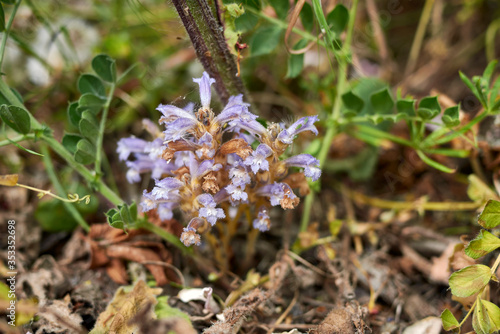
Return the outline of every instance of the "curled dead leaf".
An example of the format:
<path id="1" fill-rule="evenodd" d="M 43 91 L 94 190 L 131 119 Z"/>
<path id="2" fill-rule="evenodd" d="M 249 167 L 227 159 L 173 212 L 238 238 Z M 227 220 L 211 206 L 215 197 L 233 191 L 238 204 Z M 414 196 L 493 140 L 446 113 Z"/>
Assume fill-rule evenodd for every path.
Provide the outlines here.
<path id="1" fill-rule="evenodd" d="M 18 174 L 8 174 L 6 175 L 0 175 L 0 185 L 7 186 L 16 186 L 18 181 Z"/>
<path id="2" fill-rule="evenodd" d="M 242 159 L 246 159 L 250 154 L 252 152 L 252 148 L 250 146 L 245 140 L 240 138 L 236 138 L 229 141 L 225 143 L 221 146 L 219 150 L 219 154 L 224 155 L 231 154 L 229 153 L 234 153 L 241 157 Z"/>

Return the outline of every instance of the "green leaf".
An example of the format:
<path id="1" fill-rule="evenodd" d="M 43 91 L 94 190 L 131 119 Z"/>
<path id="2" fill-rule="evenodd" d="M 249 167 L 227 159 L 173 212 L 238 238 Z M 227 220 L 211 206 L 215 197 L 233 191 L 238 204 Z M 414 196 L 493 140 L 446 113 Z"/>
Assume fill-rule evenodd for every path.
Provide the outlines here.
<path id="1" fill-rule="evenodd" d="M 474 95 L 476 95 L 477 98 L 477 93 L 476 89 L 474 85 L 466 75 L 460 71 L 459 70 L 459 75 L 461 79 L 464 83 Z"/>
<path id="2" fill-rule="evenodd" d="M 394 105 L 394 102 L 388 88 L 384 88 L 384 89 L 371 95 L 370 100 L 373 108 L 376 113 L 384 114 L 389 113 L 391 112 Z"/>
<path id="3" fill-rule="evenodd" d="M 118 205 L 117 209 L 112 209 L 107 212 L 106 215 L 108 219 L 108 223 L 113 227 L 125 230 L 135 225 L 137 220 L 137 206 L 134 201 L 130 206 L 126 204 Z"/>
<path id="4" fill-rule="evenodd" d="M 444 330 L 449 331 L 460 327 L 459 323 L 452 313 L 447 309 L 445 309 L 442 313 L 440 317 L 442 321 L 442 323 Z"/>
<path id="5" fill-rule="evenodd" d="M 405 114 L 411 117 L 415 116 L 416 115 L 415 110 L 415 103 L 416 101 L 412 99 L 404 99 L 402 100 L 398 100 L 396 104 L 396 107 L 399 114 Z"/>
<path id="6" fill-rule="evenodd" d="M 341 96 L 343 103 L 349 114 L 358 115 L 356 114 L 360 113 L 364 106 L 364 102 L 361 98 L 356 95 L 351 91 L 349 91 Z"/>
<path id="7" fill-rule="evenodd" d="M 438 101 L 437 97 L 433 97 L 426 97 L 420 100 L 417 113 L 423 118 L 427 119 L 431 119 L 438 115 L 441 111 L 441 108 Z M 422 108 L 422 112 L 420 111 Z"/>
<path id="8" fill-rule="evenodd" d="M 67 112 L 67 114 L 70 124 L 77 128 L 82 116 L 81 117 L 82 112 L 78 109 L 79 103 L 77 102 L 73 102 L 68 105 Z"/>
<path id="9" fill-rule="evenodd" d="M 108 82 L 112 83 L 116 81 L 116 64 L 114 59 L 105 54 L 101 54 L 96 56 L 92 61 L 92 68 L 101 79 Z"/>
<path id="10" fill-rule="evenodd" d="M 489 200 L 486 204 L 478 219 L 478 223 L 483 227 L 487 229 L 492 229 L 500 225 L 500 202 L 493 200 Z"/>
<path id="11" fill-rule="evenodd" d="M 483 73 L 482 79 L 483 78 L 487 84 L 487 86 L 489 86 L 492 75 L 498 63 L 498 60 L 494 60 L 490 62 Z"/>
<path id="12" fill-rule="evenodd" d="M 474 310 L 472 321 L 472 325 L 476 333 L 477 334 L 489 334 L 491 327 L 488 314 L 486 309 L 481 299 L 478 295 L 477 299 L 476 306 Z"/>
<path id="13" fill-rule="evenodd" d="M 446 109 L 445 110 L 442 116 L 442 120 L 444 124 L 448 127 L 454 127 L 459 125 L 460 124 L 459 115 L 459 106 L 454 106 Z"/>
<path id="14" fill-rule="evenodd" d="M 289 8 L 290 10 L 289 1 L 287 0 L 269 0 L 269 2 L 274 9 L 278 17 L 282 20 L 286 20 L 288 14 Z"/>
<path id="15" fill-rule="evenodd" d="M 84 165 L 89 164 L 95 161 L 95 153 L 96 149 L 94 145 L 90 143 L 87 139 L 81 139 L 77 144 L 77 148 L 75 154 L 75 161 Z"/>
<path id="16" fill-rule="evenodd" d="M 5 29 L 5 15 L 2 4 L 0 2 L 0 32 L 3 32 Z"/>
<path id="17" fill-rule="evenodd" d="M 252 56 L 256 56 L 265 55 L 270 53 L 276 48 L 280 41 L 281 37 L 282 29 L 276 26 L 269 27 L 264 27 L 257 30 L 250 41 L 250 48 Z"/>
<path id="18" fill-rule="evenodd" d="M 470 241 L 465 250 L 465 254 L 473 259 L 477 259 L 491 252 L 500 247 L 500 239 L 495 236 L 491 233 L 485 230 L 481 230 L 478 236 L 474 240 Z"/>
<path id="19" fill-rule="evenodd" d="M 313 10 L 310 4 L 306 2 L 303 7 L 299 15 L 301 21 L 305 31 L 311 32 L 313 28 L 314 24 Z"/>
<path id="20" fill-rule="evenodd" d="M 484 306 L 489 317 L 490 321 L 491 328 L 490 329 L 490 333 L 492 333 L 496 331 L 500 331 L 500 309 L 498 306 L 491 302 L 486 300 L 482 300 L 483 306 Z"/>
<path id="21" fill-rule="evenodd" d="M 496 237 L 488 231 L 481 230 L 476 238 L 470 242 L 465 249 L 465 253 L 472 258 L 477 259 L 491 252 L 500 247 L 500 239 Z"/>
<path id="22" fill-rule="evenodd" d="M 86 93 L 81 96 L 78 102 L 79 106 L 78 107 L 78 112 L 82 112 L 87 110 L 97 115 L 103 107 L 106 102 L 107 101 L 95 95 L 88 93 Z"/>
<path id="23" fill-rule="evenodd" d="M 29 133 L 31 129 L 31 121 L 29 113 L 24 109 L 13 105 L 9 106 L 3 104 L 0 108 L 0 117 L 5 123 L 8 126 L 18 133 L 25 134 Z"/>
<path id="24" fill-rule="evenodd" d="M 455 272 L 451 275 L 449 279 L 449 283 L 451 290 L 452 294 L 458 297 L 468 297 L 473 295 L 481 291 L 489 282 L 492 276 L 491 269 L 487 266 L 478 264 L 476 265 L 469 266 Z"/>
<path id="25" fill-rule="evenodd" d="M 84 138 L 80 135 L 76 134 L 65 134 L 62 140 L 62 144 L 67 150 L 73 154 L 75 154 L 77 150 L 77 145 L 80 140 Z"/>
<path id="26" fill-rule="evenodd" d="M 4 3 L 5 4 L 11 5 L 15 4 L 16 0 L 0 0 L 0 2 Z"/>
<path id="27" fill-rule="evenodd" d="M 82 118 L 79 123 L 79 129 L 81 134 L 86 138 L 93 144 L 95 145 L 96 141 L 99 136 L 99 124 L 97 119 L 95 115 L 89 111 L 84 111 L 82 114 Z"/>
<path id="28" fill-rule="evenodd" d="M 248 31 L 254 28 L 257 23 L 259 19 L 256 15 L 250 12 L 247 8 L 252 9 L 256 11 L 260 11 L 261 7 L 260 0 L 242 0 L 245 9 L 245 13 L 239 17 L 234 20 L 235 27 L 237 31 L 244 32 Z"/>
<path id="29" fill-rule="evenodd" d="M 288 62 L 286 78 L 294 78 L 296 77 L 302 72 L 304 60 L 304 54 L 291 54 L 288 59 Z M 293 48 L 294 50 L 298 50 L 305 47 L 307 44 L 307 39 L 302 39 L 297 42 Z"/>
<path id="30" fill-rule="evenodd" d="M 97 77 L 91 74 L 84 74 L 79 77 L 78 83 L 78 88 L 81 94 L 89 93 L 95 95 L 104 99 L 106 99 L 106 93 L 105 88 L 102 81 Z"/>
<path id="31" fill-rule="evenodd" d="M 349 12 L 347 8 L 342 4 L 338 4 L 326 17 L 327 22 L 333 32 L 334 32 L 339 36 L 346 27 L 349 20 Z"/>

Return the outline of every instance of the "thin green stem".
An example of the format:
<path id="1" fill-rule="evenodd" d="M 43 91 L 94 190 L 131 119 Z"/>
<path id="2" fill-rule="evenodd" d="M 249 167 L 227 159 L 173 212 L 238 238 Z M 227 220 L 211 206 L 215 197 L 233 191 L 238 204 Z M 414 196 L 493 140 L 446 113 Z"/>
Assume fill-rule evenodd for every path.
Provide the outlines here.
<path id="1" fill-rule="evenodd" d="M 337 92 L 333 109 L 329 118 L 332 121 L 330 126 L 327 128 L 318 157 L 320 164 L 320 169 L 324 166 L 331 144 L 338 130 L 337 120 L 338 120 L 341 114 L 341 96 L 344 91 L 347 80 L 348 61 L 349 59 L 344 55 L 350 52 L 354 27 L 354 23 L 356 16 L 358 1 L 360 0 L 354 0 L 350 11 L 348 27 L 345 41 L 344 42 L 343 50 L 345 50 L 338 59 L 338 68 L 339 70 L 336 88 Z M 301 231 L 305 231 L 308 225 L 312 206 L 314 199 L 314 194 L 312 190 L 311 193 L 306 197 L 304 205 L 304 213 L 301 222 Z"/>
<path id="2" fill-rule="evenodd" d="M 66 191 L 59 181 L 54 169 L 54 166 L 51 160 L 49 151 L 47 145 L 42 143 L 40 146 L 41 151 L 43 155 L 42 159 L 45 165 L 47 173 L 51 182 L 56 189 L 60 194 L 66 193 Z M 75 207 L 71 204 L 63 200 L 63 204 L 68 212 L 87 233 L 91 230 L 89 226 L 81 215 Z"/>
<path id="3" fill-rule="evenodd" d="M 470 315 L 474 310 L 477 304 L 477 301 L 479 297 L 475 299 L 475 301 L 471 308 L 470 308 L 468 312 L 464 318 L 460 323 L 458 327 L 460 328 L 465 322 Z"/>
<path id="4" fill-rule="evenodd" d="M 14 18 L 22 0 L 18 0 L 15 4 L 4 31 L 2 38 L 0 49 L 0 72 L 2 67 L 4 58 L 6 44 Z"/>
<path id="5" fill-rule="evenodd" d="M 485 110 L 479 115 L 474 118 L 468 123 L 460 129 L 450 134 L 438 139 L 434 140 L 435 145 L 438 145 L 446 143 L 465 133 L 469 130 L 476 124 L 483 120 L 485 117 L 489 115 L 489 111 Z"/>
<path id="6" fill-rule="evenodd" d="M 144 220 L 138 223 L 137 227 L 145 229 L 157 235 L 182 251 L 184 255 L 194 255 L 192 248 L 188 248 L 182 243 L 178 237 L 172 234 L 160 227 L 148 221 Z"/>
<path id="7" fill-rule="evenodd" d="M 96 149 L 95 172 L 97 177 L 100 178 L 101 174 L 101 165 L 103 145 L 103 140 L 106 123 L 110 105 L 113 97 L 116 86 L 116 84 L 112 82 L 111 88 L 108 95 L 107 100 L 104 106 L 99 128 L 99 132 L 98 137 L 96 143 Z"/>
<path id="8" fill-rule="evenodd" d="M 500 254 L 499 254 L 495 262 L 491 268 L 492 275 L 493 274 L 495 274 L 497 269 L 500 264 Z"/>
<path id="9" fill-rule="evenodd" d="M 29 134 L 25 135 L 21 135 L 17 136 L 12 139 L 8 139 L 0 141 L 0 147 L 6 146 L 12 144 L 13 142 L 16 143 L 23 142 L 21 141 L 27 140 L 31 140 L 35 138 L 35 135 L 33 134 Z"/>

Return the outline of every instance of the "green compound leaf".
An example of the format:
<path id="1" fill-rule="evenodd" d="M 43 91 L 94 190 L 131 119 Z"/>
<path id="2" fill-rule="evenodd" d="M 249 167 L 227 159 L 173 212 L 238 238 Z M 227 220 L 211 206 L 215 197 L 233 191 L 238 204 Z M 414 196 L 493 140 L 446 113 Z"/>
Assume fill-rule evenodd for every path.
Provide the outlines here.
<path id="1" fill-rule="evenodd" d="M 326 20 L 332 31 L 339 35 L 340 35 L 345 28 L 349 20 L 349 11 L 343 4 L 339 4 L 327 15 Z"/>
<path id="2" fill-rule="evenodd" d="M 86 138 L 93 144 L 95 145 L 96 141 L 99 136 L 99 124 L 96 116 L 89 111 L 84 111 L 82 114 L 82 118 L 79 123 L 79 129 L 81 134 Z"/>
<path id="3" fill-rule="evenodd" d="M 272 26 L 270 27 L 264 27 L 257 30 L 253 36 L 250 42 L 250 50 L 252 56 L 256 56 L 265 55 L 270 53 L 276 48 L 280 41 L 281 37 L 282 29 L 276 26 Z"/>
<path id="4" fill-rule="evenodd" d="M 286 78 L 294 78 L 298 76 L 302 71 L 304 62 L 304 54 L 291 54 L 288 59 L 288 64 Z M 302 39 L 298 42 L 297 42 L 293 48 L 294 50 L 298 50 L 306 46 L 307 44 L 307 39 Z"/>
<path id="5" fill-rule="evenodd" d="M 101 54 L 96 56 L 92 61 L 92 68 L 101 79 L 108 82 L 112 83 L 116 81 L 116 64 L 114 59 L 105 54 Z"/>
<path id="6" fill-rule="evenodd" d="M 289 1 L 287 0 L 269 0 L 269 2 L 274 9 L 278 17 L 282 20 L 286 20 L 288 14 L 289 8 L 290 10 Z"/>
<path id="7" fill-rule="evenodd" d="M 81 135 L 77 134 L 65 134 L 62 140 L 62 144 L 67 150 L 73 154 L 75 154 L 77 150 L 77 145 L 80 140 L 84 138 Z"/>
<path id="8" fill-rule="evenodd" d="M 500 202 L 493 200 L 489 200 L 485 206 L 484 210 L 480 214 L 478 219 L 478 223 L 484 228 L 488 229 L 492 229 L 500 225 Z"/>
<path id="9" fill-rule="evenodd" d="M 394 102 L 388 88 L 384 88 L 384 89 L 371 95 L 370 99 L 375 113 L 385 114 L 391 112 L 394 105 Z"/>
<path id="10" fill-rule="evenodd" d="M 482 302 L 488 314 L 490 321 L 490 333 L 492 333 L 496 331 L 500 331 L 500 309 L 498 306 L 491 302 L 486 300 L 482 300 Z"/>
<path id="11" fill-rule="evenodd" d="M 491 233 L 485 230 L 481 230 L 478 236 L 473 240 L 469 243 L 465 249 L 465 254 L 473 259 L 477 259 L 491 252 L 500 247 L 500 239 L 495 236 Z"/>
<path id="12" fill-rule="evenodd" d="M 341 96 L 344 105 L 346 109 L 343 113 L 347 116 L 354 116 L 358 114 L 362 110 L 364 106 L 364 102 L 360 97 L 353 93 L 354 92 L 349 91 Z"/>
<path id="13" fill-rule="evenodd" d="M 79 100 L 79 105 L 78 110 L 80 113 L 87 110 L 97 115 L 103 107 L 106 102 L 107 101 L 95 95 L 88 93 L 86 93 L 81 96 Z"/>
<path id="14" fill-rule="evenodd" d="M 311 32 L 313 28 L 314 24 L 314 20 L 312 7 L 309 3 L 305 2 L 303 7 L 299 15 L 301 21 L 305 31 Z"/>
<path id="15" fill-rule="evenodd" d="M 25 134 L 29 133 L 31 129 L 31 121 L 29 113 L 24 109 L 13 105 L 9 106 L 3 104 L 0 108 L 0 117 L 5 123 L 8 126 L 18 133 Z"/>
<path id="16" fill-rule="evenodd" d="M 474 310 L 472 321 L 472 325 L 476 333 L 477 334 L 491 334 L 491 328 L 490 319 L 488 313 L 480 297 L 478 295 L 477 299 L 476 306 Z"/>
<path id="17" fill-rule="evenodd" d="M 440 317 L 442 321 L 442 323 L 444 330 L 449 331 L 460 327 L 459 323 L 452 313 L 447 309 L 445 309 L 442 313 Z"/>
<path id="18" fill-rule="evenodd" d="M 425 119 L 431 119 L 435 117 L 441 112 L 441 108 L 438 101 L 437 97 L 425 97 L 420 101 L 417 112 L 419 116 Z"/>
<path id="19" fill-rule="evenodd" d="M 398 114 L 405 114 L 411 117 L 412 117 L 416 115 L 415 108 L 415 103 L 416 101 L 412 99 L 405 99 L 401 100 L 398 100 L 396 104 L 396 109 L 397 107 Z"/>
<path id="20" fill-rule="evenodd" d="M 487 84 L 488 85 L 489 85 L 492 75 L 498 63 L 498 60 L 494 60 L 490 62 L 483 73 L 483 75 L 482 77 Z"/>
<path id="21" fill-rule="evenodd" d="M 81 139 L 77 144 L 77 146 L 75 154 L 75 161 L 82 164 L 86 165 L 91 163 L 95 161 L 95 153 L 96 149 L 95 146 L 86 139 Z"/>
<path id="22" fill-rule="evenodd" d="M 79 107 L 79 103 L 77 102 L 73 102 L 68 105 L 67 112 L 67 114 L 70 124 L 77 128 L 82 116 L 80 115 L 82 114 L 81 109 L 77 108 Z"/>
<path id="23" fill-rule="evenodd" d="M 97 77 L 91 74 L 84 74 L 79 77 L 78 83 L 78 89 L 82 95 L 88 93 L 95 95 L 104 99 L 106 99 L 106 93 L 104 85 L 102 81 Z"/>
<path id="24" fill-rule="evenodd" d="M 453 107 L 446 108 L 443 115 L 442 116 L 442 120 L 445 125 L 450 128 L 456 126 L 460 124 L 459 115 L 459 106 L 453 106 Z"/>
<path id="25" fill-rule="evenodd" d="M 487 266 L 478 264 L 476 265 L 469 266 L 455 272 L 451 275 L 449 279 L 449 283 L 451 290 L 452 294 L 458 297 L 468 297 L 473 295 L 481 291 L 489 282 L 492 276 L 491 269 Z"/>
<path id="26" fill-rule="evenodd" d="M 116 208 L 109 210 L 106 214 L 109 223 L 112 227 L 125 230 L 135 225 L 137 218 L 137 206 L 134 201 L 130 206 L 126 204 L 120 205 Z"/>

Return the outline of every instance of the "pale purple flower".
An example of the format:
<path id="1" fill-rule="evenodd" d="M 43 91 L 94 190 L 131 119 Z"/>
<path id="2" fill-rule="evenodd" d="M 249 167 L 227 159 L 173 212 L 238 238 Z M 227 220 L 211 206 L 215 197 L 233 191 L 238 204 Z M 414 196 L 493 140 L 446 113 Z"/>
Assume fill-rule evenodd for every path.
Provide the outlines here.
<path id="1" fill-rule="evenodd" d="M 252 154 L 252 155 L 247 157 L 244 162 L 245 165 L 250 166 L 251 170 L 256 173 L 260 170 L 265 171 L 269 171 L 269 163 L 267 159 L 273 152 L 269 146 L 265 144 L 260 144 Z"/>
<path id="2" fill-rule="evenodd" d="M 173 218 L 173 209 L 179 206 L 179 203 L 173 202 L 163 202 L 158 205 L 157 211 L 160 219 L 163 220 L 169 220 Z"/>
<path id="3" fill-rule="evenodd" d="M 143 153 L 148 143 L 148 142 L 142 139 L 137 138 L 133 137 L 123 138 L 118 141 L 117 153 L 119 154 L 119 160 L 127 160 L 131 153 Z"/>
<path id="4" fill-rule="evenodd" d="M 163 152 L 166 148 L 164 144 L 164 142 L 161 138 L 157 138 L 151 142 L 147 142 L 147 143 L 144 149 L 144 153 L 147 153 L 151 159 L 160 159 Z"/>
<path id="5" fill-rule="evenodd" d="M 225 129 L 225 131 L 238 132 L 244 130 L 248 132 L 255 137 L 262 137 L 266 134 L 267 130 L 264 126 L 257 121 L 253 119 L 249 118 L 239 118 L 229 122 L 229 127 Z"/>
<path id="6" fill-rule="evenodd" d="M 297 167 L 304 168 L 304 174 L 309 177 L 315 182 L 321 175 L 321 169 L 317 167 L 319 167 L 319 160 L 308 154 L 301 154 L 294 156 L 283 161 L 287 167 Z"/>
<path id="7" fill-rule="evenodd" d="M 197 126 L 199 122 L 195 119 L 189 118 L 179 118 L 171 122 L 166 123 L 166 130 L 163 132 L 165 136 L 164 140 L 168 142 L 169 141 L 174 141 L 186 137 L 188 131 Z"/>
<path id="8" fill-rule="evenodd" d="M 219 219 L 225 218 L 224 210 L 220 208 L 216 208 L 216 203 L 213 198 L 211 194 L 204 193 L 197 197 L 198 202 L 203 206 L 199 211 L 199 217 L 205 218 L 212 226 L 215 225 L 216 221 Z"/>
<path id="9" fill-rule="evenodd" d="M 269 230 L 270 228 L 270 219 L 267 208 L 263 206 L 259 210 L 257 218 L 253 221 L 253 227 L 256 229 L 260 230 L 261 232 L 265 232 Z"/>
<path id="10" fill-rule="evenodd" d="M 190 160 L 189 165 L 189 167 L 191 175 L 193 178 L 200 178 L 212 171 L 217 171 L 221 169 L 223 165 L 219 164 L 214 164 L 214 160 L 203 160 L 200 164 L 194 157 Z"/>
<path id="11" fill-rule="evenodd" d="M 198 83 L 200 87 L 200 98 L 202 106 L 205 110 L 210 108 L 211 96 L 211 86 L 214 82 L 215 84 L 215 79 L 211 78 L 210 77 L 207 72 L 204 72 L 201 78 L 193 78 L 193 82 Z"/>
<path id="12" fill-rule="evenodd" d="M 228 102 L 223 110 L 220 114 L 215 117 L 214 121 L 222 125 L 228 122 L 238 119 L 247 120 L 254 120 L 258 118 L 258 116 L 253 114 L 248 111 L 249 104 L 243 102 L 241 94 L 237 96 L 231 96 Z"/>
<path id="13" fill-rule="evenodd" d="M 143 192 L 143 196 L 142 200 L 140 204 L 143 212 L 147 212 L 151 210 L 156 208 L 158 204 L 158 200 L 157 202 L 152 195 L 145 190 Z"/>
<path id="14" fill-rule="evenodd" d="M 295 137 L 298 133 L 305 131 L 310 131 L 317 135 L 318 131 L 314 125 L 315 122 L 319 120 L 317 116 L 306 116 L 308 117 L 303 117 L 294 123 L 287 129 L 283 130 L 278 134 L 277 139 L 283 143 L 288 145 L 292 144 Z"/>
<path id="15" fill-rule="evenodd" d="M 285 183 L 280 183 L 274 182 L 276 183 L 265 185 L 258 190 L 257 193 L 263 196 L 269 197 L 271 205 L 276 206 L 281 204 L 281 202 L 285 197 L 291 200 L 298 198 L 293 192 L 289 185 Z"/>
<path id="16" fill-rule="evenodd" d="M 179 190 L 184 184 L 183 182 L 175 178 L 167 177 L 161 180 L 156 180 L 155 186 L 151 192 L 152 196 L 157 200 L 173 200 L 178 198 L 179 194 Z"/>
<path id="17" fill-rule="evenodd" d="M 172 105 L 166 105 L 160 104 L 157 108 L 156 110 L 160 111 L 163 115 L 160 119 L 159 123 L 162 124 L 167 124 L 168 126 L 168 123 L 177 119 L 184 119 L 182 118 L 191 119 L 197 121 L 193 113 Z"/>
<path id="18" fill-rule="evenodd" d="M 162 175 L 170 173 L 174 169 L 172 165 L 168 164 L 165 160 L 161 159 L 152 159 L 148 156 L 143 154 L 141 155 L 137 154 L 137 159 L 133 161 L 126 161 L 126 164 L 129 169 L 127 173 L 127 180 L 131 183 L 135 183 L 140 181 L 140 174 L 148 172 L 152 172 L 152 178 L 157 179 L 162 177 Z"/>
<path id="19" fill-rule="evenodd" d="M 244 188 L 247 184 L 251 183 L 251 178 L 244 166 L 238 163 L 237 165 L 229 169 L 229 176 L 233 185 L 242 187 Z"/>
<path id="20" fill-rule="evenodd" d="M 231 199 L 234 201 L 246 201 L 248 198 L 248 194 L 244 191 L 244 187 L 242 188 L 238 187 L 240 186 L 236 186 L 233 184 L 231 184 L 226 187 L 225 188 L 227 192 L 231 195 Z"/>

